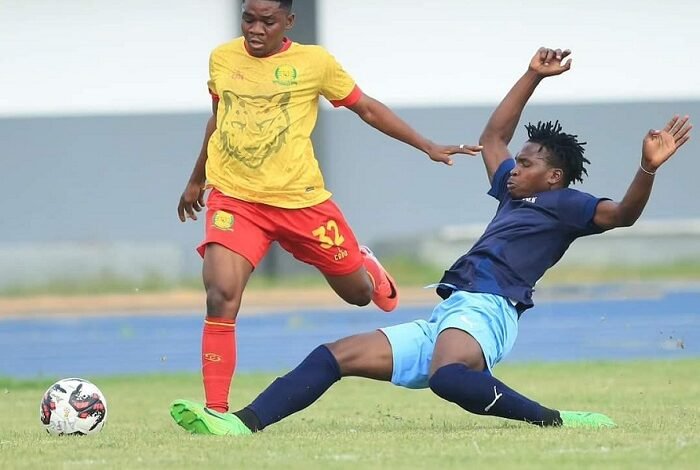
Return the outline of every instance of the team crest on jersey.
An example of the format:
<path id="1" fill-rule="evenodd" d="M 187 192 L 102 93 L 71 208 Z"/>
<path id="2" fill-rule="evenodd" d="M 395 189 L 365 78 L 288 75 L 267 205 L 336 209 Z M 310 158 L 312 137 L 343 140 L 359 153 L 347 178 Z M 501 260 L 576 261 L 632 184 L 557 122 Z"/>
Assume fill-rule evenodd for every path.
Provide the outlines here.
<path id="1" fill-rule="evenodd" d="M 274 72 L 274 78 L 273 83 L 275 83 L 286 86 L 295 85 L 298 73 L 295 67 L 290 65 L 281 65 L 276 68 Z"/>
<path id="2" fill-rule="evenodd" d="M 286 137 L 291 123 L 288 111 L 291 93 L 286 92 L 271 96 L 254 96 L 238 95 L 231 91 L 225 90 L 222 95 L 225 107 L 220 129 L 221 147 L 229 157 L 234 158 L 247 167 L 253 169 L 260 168 L 267 159 L 278 152 L 286 141 Z"/>
<path id="3" fill-rule="evenodd" d="M 227 212 L 219 210 L 213 216 L 212 221 L 212 225 L 216 228 L 223 231 L 232 231 L 234 223 L 234 216 Z"/>

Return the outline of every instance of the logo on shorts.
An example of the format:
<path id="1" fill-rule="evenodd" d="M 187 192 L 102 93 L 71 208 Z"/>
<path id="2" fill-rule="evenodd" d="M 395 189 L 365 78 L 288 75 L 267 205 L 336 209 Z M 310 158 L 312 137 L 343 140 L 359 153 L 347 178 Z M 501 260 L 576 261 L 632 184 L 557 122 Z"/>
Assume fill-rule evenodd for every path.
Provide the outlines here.
<path id="1" fill-rule="evenodd" d="M 462 315 L 458 318 L 469 328 L 474 328 L 475 326 L 471 320 L 465 315 Z"/>
<path id="2" fill-rule="evenodd" d="M 274 75 L 275 79 L 273 82 L 284 86 L 288 86 L 297 84 L 296 80 L 298 73 L 295 67 L 290 65 L 282 65 L 275 68 Z"/>
<path id="3" fill-rule="evenodd" d="M 216 228 L 223 231 L 232 231 L 234 223 L 234 216 L 227 212 L 219 210 L 213 215 L 212 220 L 212 225 Z"/>

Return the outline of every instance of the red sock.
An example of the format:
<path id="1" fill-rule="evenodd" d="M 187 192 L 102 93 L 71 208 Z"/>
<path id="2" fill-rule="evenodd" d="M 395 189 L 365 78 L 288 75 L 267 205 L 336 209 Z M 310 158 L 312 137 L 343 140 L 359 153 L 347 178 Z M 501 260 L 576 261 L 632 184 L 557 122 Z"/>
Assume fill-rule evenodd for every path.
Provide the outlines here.
<path id="1" fill-rule="evenodd" d="M 235 321 L 212 317 L 207 317 L 204 323 L 202 343 L 202 371 L 207 407 L 220 412 L 228 412 L 228 399 L 231 381 L 234 373 L 236 362 Z"/>

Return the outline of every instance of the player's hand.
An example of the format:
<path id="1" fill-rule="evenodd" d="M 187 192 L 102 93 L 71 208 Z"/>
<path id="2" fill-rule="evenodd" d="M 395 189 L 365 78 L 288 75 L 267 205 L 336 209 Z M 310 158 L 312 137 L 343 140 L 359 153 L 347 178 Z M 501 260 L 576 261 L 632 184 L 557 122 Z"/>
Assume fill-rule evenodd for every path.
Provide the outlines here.
<path id="1" fill-rule="evenodd" d="M 200 212 L 205 205 L 204 199 L 205 187 L 204 183 L 199 183 L 189 182 L 181 196 L 178 206 L 178 215 L 181 222 L 185 222 L 189 218 L 196 221 L 197 217 L 196 212 Z"/>
<path id="2" fill-rule="evenodd" d="M 483 146 L 473 145 L 468 145 L 464 144 L 456 146 L 452 145 L 444 146 L 446 145 L 431 144 L 427 152 L 431 160 L 449 165 L 453 165 L 452 155 L 457 154 L 476 155 L 481 152 Z"/>
<path id="3" fill-rule="evenodd" d="M 689 116 L 682 117 L 674 116 L 667 124 L 663 130 L 650 130 L 645 137 L 643 141 L 642 162 L 643 168 L 649 172 L 654 172 L 665 162 L 683 145 L 690 139 L 690 131 L 693 125 L 689 122 Z"/>
<path id="4" fill-rule="evenodd" d="M 534 55 L 529 65 L 529 69 L 537 74 L 541 77 L 555 76 L 564 73 L 570 69 L 572 61 L 570 58 L 564 62 L 563 61 L 571 54 L 571 50 L 552 49 L 541 47 Z"/>

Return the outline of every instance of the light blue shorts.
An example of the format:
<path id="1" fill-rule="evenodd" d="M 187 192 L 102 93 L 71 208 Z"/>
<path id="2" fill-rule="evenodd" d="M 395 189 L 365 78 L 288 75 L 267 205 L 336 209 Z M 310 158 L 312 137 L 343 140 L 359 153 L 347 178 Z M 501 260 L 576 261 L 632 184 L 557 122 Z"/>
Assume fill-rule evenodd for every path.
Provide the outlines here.
<path id="1" fill-rule="evenodd" d="M 418 320 L 381 329 L 388 339 L 392 347 L 393 363 L 392 383 L 408 388 L 428 388 L 429 370 L 434 348 L 438 335 L 446 329 L 455 328 L 466 332 L 475 338 L 480 345 L 489 371 L 511 351 L 518 333 L 518 315 L 516 309 L 508 299 L 498 295 L 466 292 L 457 290 L 448 298 L 435 307 L 429 320 Z"/>

